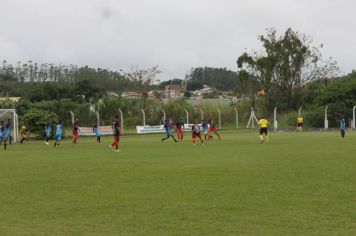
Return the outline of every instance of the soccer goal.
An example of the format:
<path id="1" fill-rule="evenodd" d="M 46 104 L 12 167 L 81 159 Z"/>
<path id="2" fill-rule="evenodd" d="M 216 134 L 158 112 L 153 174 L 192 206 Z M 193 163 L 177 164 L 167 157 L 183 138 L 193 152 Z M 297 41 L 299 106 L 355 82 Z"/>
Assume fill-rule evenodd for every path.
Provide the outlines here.
<path id="1" fill-rule="evenodd" d="M 13 141 L 13 142 L 17 142 L 19 137 L 18 128 L 18 116 L 15 109 L 0 109 L 0 121 L 3 121 L 5 126 L 8 123 L 6 122 L 10 122 L 11 128 L 11 133 Z"/>

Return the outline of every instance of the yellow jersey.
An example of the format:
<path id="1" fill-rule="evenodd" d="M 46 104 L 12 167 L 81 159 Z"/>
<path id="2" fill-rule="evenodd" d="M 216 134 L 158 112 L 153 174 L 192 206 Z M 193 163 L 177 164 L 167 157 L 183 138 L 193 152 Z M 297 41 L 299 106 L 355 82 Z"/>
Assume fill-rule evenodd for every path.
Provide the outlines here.
<path id="1" fill-rule="evenodd" d="M 27 129 L 25 125 L 24 124 L 21 128 L 21 132 L 20 130 L 21 135 L 25 134 Z"/>
<path id="2" fill-rule="evenodd" d="M 260 119 L 258 123 L 261 129 L 262 128 L 267 128 L 269 124 L 269 122 L 265 119 Z"/>
<path id="3" fill-rule="evenodd" d="M 297 123 L 303 123 L 303 118 L 302 117 L 298 117 L 297 119 Z"/>
<path id="4" fill-rule="evenodd" d="M 27 128 L 24 124 L 21 128 L 21 129 L 20 133 L 22 138 L 27 138 Z"/>

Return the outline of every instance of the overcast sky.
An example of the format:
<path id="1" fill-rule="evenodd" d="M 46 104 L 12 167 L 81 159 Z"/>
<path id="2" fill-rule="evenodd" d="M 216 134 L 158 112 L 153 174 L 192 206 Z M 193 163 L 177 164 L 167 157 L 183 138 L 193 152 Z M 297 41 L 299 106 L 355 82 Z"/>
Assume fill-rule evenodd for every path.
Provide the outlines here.
<path id="1" fill-rule="evenodd" d="M 121 69 L 128 70 L 133 67 L 145 68 L 158 65 L 162 71 L 161 80 L 169 79 L 175 77 L 182 78 L 193 67 L 205 66 L 218 67 L 225 67 L 237 71 L 236 59 L 244 50 L 261 49 L 257 36 L 264 33 L 266 28 L 275 27 L 281 34 L 289 27 L 311 36 L 314 40 L 315 45 L 324 44 L 322 52 L 325 57 L 331 56 L 338 61 L 342 73 L 347 73 L 356 68 L 356 0 L 350 0 L 151 0 L 0 0 L 0 60 L 5 59 L 12 63 L 19 61 L 25 62 L 31 59 L 36 62 L 46 62 L 67 64 L 86 65 L 117 70 Z"/>

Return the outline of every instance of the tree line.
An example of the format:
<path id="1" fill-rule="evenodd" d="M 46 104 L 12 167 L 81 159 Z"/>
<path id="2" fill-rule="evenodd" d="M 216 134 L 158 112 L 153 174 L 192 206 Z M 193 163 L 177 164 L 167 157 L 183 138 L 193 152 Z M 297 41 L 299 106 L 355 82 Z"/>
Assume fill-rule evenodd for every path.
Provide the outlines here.
<path id="1" fill-rule="evenodd" d="M 131 71 L 127 72 L 122 71 L 115 71 L 107 69 L 97 68 L 92 68 L 88 66 L 81 67 L 74 65 L 57 65 L 46 63 L 40 64 L 30 61 L 27 63 L 18 62 L 16 66 L 8 63 L 4 60 L 0 69 L 0 78 L 1 84 L 0 91 L 0 95 L 4 96 L 8 95 L 13 96 L 17 96 L 22 93 L 21 91 L 23 87 L 26 87 L 30 84 L 38 85 L 43 84 L 54 84 L 53 87 L 58 85 L 58 88 L 61 89 L 60 84 L 66 84 L 70 86 L 81 81 L 89 81 L 91 85 L 103 91 L 110 91 L 120 93 L 127 91 L 140 91 L 147 89 L 147 84 L 151 85 L 155 76 L 159 71 L 156 67 L 141 69 L 135 68 Z"/>
<path id="2" fill-rule="evenodd" d="M 160 82 L 156 80 L 156 75 L 160 73 L 159 67 L 155 66 L 151 68 L 144 69 L 134 68 L 130 71 L 113 71 L 108 69 L 94 68 L 87 66 L 80 67 L 75 65 L 56 65 L 48 63 L 37 64 L 31 61 L 24 63 L 18 62 L 16 66 L 8 63 L 4 60 L 0 69 L 0 80 L 3 86 L 0 89 L 0 93 L 3 97 L 7 94 L 17 96 L 22 94 L 20 90 L 14 89 L 22 83 L 31 84 L 39 84 L 43 83 L 48 84 L 72 84 L 84 80 L 89 81 L 91 85 L 97 87 L 99 90 L 115 92 L 119 94 L 128 91 L 134 91 L 141 92 L 145 96 L 148 91 L 154 89 L 164 89 L 164 86 L 170 84 L 178 84 L 188 91 L 192 91 L 200 89 L 205 85 L 221 91 L 237 91 L 239 84 L 238 76 L 237 72 L 232 71 L 225 68 L 213 68 L 209 67 L 199 68 L 192 68 L 189 74 L 187 74 L 185 79 L 174 79 Z"/>

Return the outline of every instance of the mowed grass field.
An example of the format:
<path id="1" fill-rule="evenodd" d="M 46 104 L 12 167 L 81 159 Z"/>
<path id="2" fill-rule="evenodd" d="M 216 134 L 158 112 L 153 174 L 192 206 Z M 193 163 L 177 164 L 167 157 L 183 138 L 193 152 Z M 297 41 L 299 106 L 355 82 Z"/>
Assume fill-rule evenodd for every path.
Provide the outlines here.
<path id="1" fill-rule="evenodd" d="M 57 150 L 41 141 L 35 141 L 11 145 L 6 152 L 0 146 L 0 235 L 223 235 L 356 235 L 356 133 L 348 132 L 345 140 L 340 140 L 338 132 L 271 133 L 269 144 L 260 144 L 257 132 L 237 131 L 222 132 L 222 141 L 207 142 L 205 146 L 191 146 L 191 135 L 187 133 L 182 143 L 175 143 L 171 140 L 161 143 L 162 135 L 124 136 L 121 141 L 122 151 L 116 154 L 107 148 L 112 138 L 103 138 L 102 144 L 95 144 L 95 138 L 82 138 L 76 146 L 66 139 Z"/>

